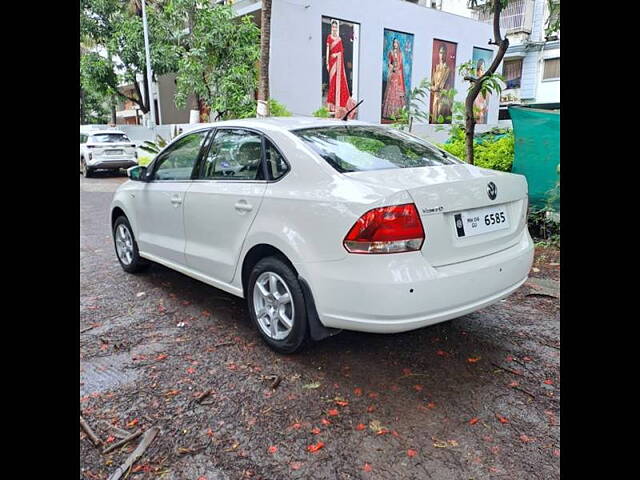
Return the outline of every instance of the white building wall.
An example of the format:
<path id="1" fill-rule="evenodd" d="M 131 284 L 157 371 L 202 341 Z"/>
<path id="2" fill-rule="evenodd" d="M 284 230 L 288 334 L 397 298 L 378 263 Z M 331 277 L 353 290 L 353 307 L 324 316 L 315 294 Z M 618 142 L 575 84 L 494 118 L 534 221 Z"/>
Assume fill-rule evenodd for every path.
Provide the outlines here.
<path id="1" fill-rule="evenodd" d="M 471 59 L 473 46 L 496 50 L 487 42 L 492 36 L 491 25 L 468 18 L 398 0 L 273 0 L 271 34 L 270 79 L 270 96 L 284 104 L 294 114 L 309 115 L 321 107 L 322 55 L 324 40 L 321 36 L 321 17 L 327 16 L 359 23 L 360 28 L 358 100 L 366 100 L 359 108 L 359 119 L 372 122 L 380 122 L 382 92 L 383 30 L 387 28 L 414 34 L 414 44 L 412 78 L 412 88 L 418 85 L 423 78 L 431 76 L 431 63 L 433 42 L 435 38 L 457 43 L 457 65 Z M 490 100 L 488 124 L 497 124 L 499 100 L 495 94 Z M 456 77 L 454 87 L 458 92 L 456 100 L 463 101 L 468 87 L 456 70 Z"/>

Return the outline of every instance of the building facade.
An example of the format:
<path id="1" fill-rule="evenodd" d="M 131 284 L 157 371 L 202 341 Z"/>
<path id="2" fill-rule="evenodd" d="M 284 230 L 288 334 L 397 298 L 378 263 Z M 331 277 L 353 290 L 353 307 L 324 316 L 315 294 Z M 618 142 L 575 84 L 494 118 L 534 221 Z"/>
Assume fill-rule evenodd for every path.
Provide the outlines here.
<path id="1" fill-rule="evenodd" d="M 378 123 L 387 123 L 407 99 L 409 91 L 426 78 L 432 80 L 434 87 L 425 107 L 431 114 L 427 126 L 450 122 L 452 102 L 445 93 L 456 89 L 454 100 L 463 102 L 469 85 L 457 71 L 460 64 L 479 57 L 492 59 L 496 47 L 488 44 L 492 26 L 472 18 L 446 12 L 428 2 L 399 0 L 273 0 L 271 26 L 270 65 L 270 96 L 282 103 L 295 115 L 310 115 L 324 108 L 332 117 L 344 113 L 359 101 L 364 100 L 357 112 L 357 119 Z M 484 114 L 481 123 L 497 125 L 499 100 L 491 96 L 483 100 Z M 260 1 L 236 0 L 232 5 L 239 15 L 256 14 L 262 6 Z"/>
<path id="2" fill-rule="evenodd" d="M 550 13 L 547 0 L 511 0 L 501 15 L 501 29 L 510 41 L 510 45 L 504 57 L 502 72 L 506 82 L 506 87 L 502 92 L 500 106 L 500 119 L 508 119 L 508 105 L 529 105 L 541 108 L 560 109 L 560 32 L 551 32 L 547 37 L 546 28 Z M 477 17 L 482 21 L 491 22 L 491 13 L 478 12 Z"/>

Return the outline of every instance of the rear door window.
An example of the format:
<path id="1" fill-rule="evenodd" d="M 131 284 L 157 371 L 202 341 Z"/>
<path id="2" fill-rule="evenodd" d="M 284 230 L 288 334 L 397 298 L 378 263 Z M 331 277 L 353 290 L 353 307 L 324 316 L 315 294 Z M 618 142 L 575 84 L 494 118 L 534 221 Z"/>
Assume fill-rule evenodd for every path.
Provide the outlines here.
<path id="1" fill-rule="evenodd" d="M 199 178 L 207 180 L 259 180 L 264 178 L 262 167 L 262 136 L 254 132 L 242 129 L 219 129 L 215 134 L 208 153 L 203 162 Z"/>

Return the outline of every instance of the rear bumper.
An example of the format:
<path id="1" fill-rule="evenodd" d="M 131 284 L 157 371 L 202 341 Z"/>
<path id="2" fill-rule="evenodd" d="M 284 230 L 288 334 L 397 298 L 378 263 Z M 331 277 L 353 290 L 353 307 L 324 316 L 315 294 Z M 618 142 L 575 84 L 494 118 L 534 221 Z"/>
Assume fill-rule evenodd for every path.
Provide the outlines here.
<path id="1" fill-rule="evenodd" d="M 385 255 L 349 255 L 341 261 L 296 264 L 299 273 L 307 279 L 313 292 L 320 321 L 326 327 L 378 333 L 392 333 L 412 330 L 461 316 L 496 302 L 512 293 L 526 281 L 533 259 L 533 243 L 526 228 L 519 242 L 515 245 L 497 253 L 469 261 L 436 268 L 431 267 L 420 252 Z"/>
<path id="2" fill-rule="evenodd" d="M 103 159 L 95 159 L 91 162 L 87 162 L 88 167 L 95 169 L 106 169 L 127 168 L 138 165 L 138 162 L 136 158 L 126 157 L 127 158 Z"/>

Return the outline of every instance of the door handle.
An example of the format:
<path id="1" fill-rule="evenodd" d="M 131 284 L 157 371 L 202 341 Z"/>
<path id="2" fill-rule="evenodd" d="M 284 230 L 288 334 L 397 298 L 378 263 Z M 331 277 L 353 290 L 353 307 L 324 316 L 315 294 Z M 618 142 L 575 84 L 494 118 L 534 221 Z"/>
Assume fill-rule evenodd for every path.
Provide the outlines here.
<path id="1" fill-rule="evenodd" d="M 252 210 L 253 208 L 254 207 L 245 200 L 239 200 L 235 205 L 235 209 L 240 212 L 248 212 Z"/>
<path id="2" fill-rule="evenodd" d="M 171 202 L 174 207 L 177 207 L 181 205 L 182 204 L 182 200 L 180 196 L 176 195 L 175 195 L 171 197 Z"/>

